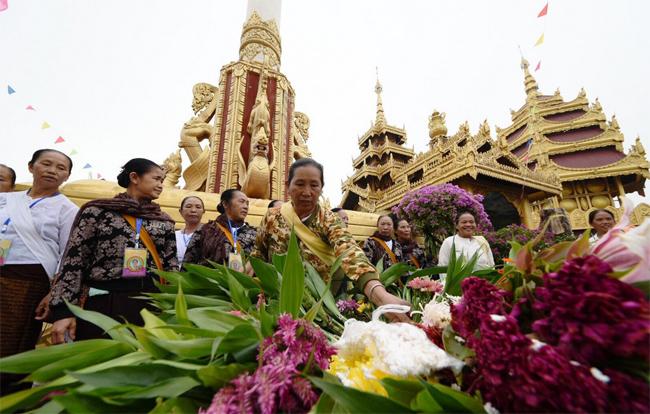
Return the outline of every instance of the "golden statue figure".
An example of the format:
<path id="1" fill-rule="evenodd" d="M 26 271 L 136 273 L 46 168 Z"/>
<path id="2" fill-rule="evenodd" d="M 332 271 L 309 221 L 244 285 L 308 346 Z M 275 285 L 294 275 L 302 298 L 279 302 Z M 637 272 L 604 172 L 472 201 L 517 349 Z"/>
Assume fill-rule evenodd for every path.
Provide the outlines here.
<path id="1" fill-rule="evenodd" d="M 429 135 L 432 140 L 438 137 L 444 136 L 448 133 L 445 123 L 445 119 L 446 115 L 444 112 L 442 113 L 436 110 L 434 110 L 432 114 L 429 118 L 429 122 L 428 126 L 429 130 Z"/>
<path id="2" fill-rule="evenodd" d="M 163 187 L 168 188 L 175 188 L 179 181 L 181 175 L 182 167 L 182 160 L 179 149 L 168 156 L 165 160 L 162 165 L 163 169 L 165 172 L 165 178 L 163 183 Z"/>
<path id="3" fill-rule="evenodd" d="M 268 146 L 269 142 L 262 127 L 257 130 L 257 135 L 253 141 L 255 146 L 251 148 L 253 155 L 249 160 L 248 167 L 241 187 L 243 192 L 252 198 L 270 199 L 270 192 L 271 174 L 274 164 L 269 162 L 268 157 Z"/>
<path id="4" fill-rule="evenodd" d="M 310 121 L 308 116 L 301 112 L 294 112 L 294 116 L 292 133 L 293 139 L 293 148 L 292 152 L 294 159 L 307 158 L 312 156 L 307 146 L 307 141 L 309 137 L 309 133 Z"/>
<path id="5" fill-rule="evenodd" d="M 184 124 L 180 134 L 180 138 L 179 147 L 184 149 L 191 163 L 186 169 L 183 174 L 186 184 L 185 189 L 195 191 L 204 189 L 207 176 L 207 172 L 209 159 L 209 146 L 204 149 L 201 146 L 200 141 L 210 138 L 214 132 L 214 128 L 209 123 L 216 111 L 218 96 L 218 87 L 206 83 L 199 83 L 194 85 L 193 90 L 193 98 L 192 109 L 196 115 Z"/>

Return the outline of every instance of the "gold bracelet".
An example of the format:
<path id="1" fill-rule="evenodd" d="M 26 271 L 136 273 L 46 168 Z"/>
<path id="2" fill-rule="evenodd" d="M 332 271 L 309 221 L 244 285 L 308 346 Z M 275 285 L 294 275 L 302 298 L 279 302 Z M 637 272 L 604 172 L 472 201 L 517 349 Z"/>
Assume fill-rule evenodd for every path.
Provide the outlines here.
<path id="1" fill-rule="evenodd" d="M 378 286 L 382 286 L 384 285 L 380 282 L 378 282 L 378 283 L 371 287 L 368 295 L 368 299 L 372 302 L 372 297 L 374 289 L 378 287 Z"/>

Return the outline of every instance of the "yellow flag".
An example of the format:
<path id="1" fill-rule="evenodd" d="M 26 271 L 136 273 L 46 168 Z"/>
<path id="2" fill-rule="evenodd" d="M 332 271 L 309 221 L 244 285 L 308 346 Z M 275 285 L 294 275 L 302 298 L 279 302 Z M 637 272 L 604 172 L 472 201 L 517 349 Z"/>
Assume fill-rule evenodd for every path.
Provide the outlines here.
<path id="1" fill-rule="evenodd" d="M 544 35 L 542 32 L 542 34 L 537 41 L 534 46 L 538 46 L 542 44 L 543 44 L 544 40 Z"/>
<path id="2" fill-rule="evenodd" d="M 50 126 L 47 122 L 43 122 L 41 128 L 41 129 L 45 129 L 50 128 Z"/>

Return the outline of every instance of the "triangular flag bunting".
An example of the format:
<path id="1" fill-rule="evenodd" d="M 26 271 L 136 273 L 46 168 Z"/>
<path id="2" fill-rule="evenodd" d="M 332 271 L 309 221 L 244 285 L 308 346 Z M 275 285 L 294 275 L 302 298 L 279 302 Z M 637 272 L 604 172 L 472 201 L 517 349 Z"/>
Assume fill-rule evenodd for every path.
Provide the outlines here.
<path id="1" fill-rule="evenodd" d="M 537 71 L 540 69 L 541 65 L 541 61 L 538 61 L 538 62 L 534 70 Z"/>
<path id="2" fill-rule="evenodd" d="M 102 179 L 102 175 L 98 173 L 97 174 L 97 179 Z"/>
<path id="3" fill-rule="evenodd" d="M 60 136 L 55 140 L 55 144 L 57 144 L 65 142 L 65 140 Z"/>
<path id="4" fill-rule="evenodd" d="M 3 11 L 7 9 L 8 7 L 8 0 L 0 0 L 0 11 Z"/>
<path id="5" fill-rule="evenodd" d="M 41 129 L 45 129 L 50 128 L 50 124 L 48 124 L 48 123 L 44 121 L 42 124 Z"/>
<path id="6" fill-rule="evenodd" d="M 540 17 L 546 16 L 548 12 L 548 2 L 540 12 L 537 17 L 539 18 Z"/>
<path id="7" fill-rule="evenodd" d="M 35 111 L 35 108 L 31 105 L 29 105 L 24 109 L 29 110 Z"/>
<path id="8" fill-rule="evenodd" d="M 78 154 L 78 153 L 74 148 L 70 153 L 69 155 L 72 156 Z"/>
<path id="9" fill-rule="evenodd" d="M 8 94 L 10 95 L 16 92 L 10 85 L 7 86 Z"/>
<path id="10" fill-rule="evenodd" d="M 88 163 L 85 163 L 87 164 L 82 168 L 85 169 L 89 169 L 93 167 Z"/>
<path id="11" fill-rule="evenodd" d="M 542 34 L 537 41 L 534 46 L 538 46 L 542 44 L 543 44 L 544 40 L 544 35 L 542 32 Z"/>

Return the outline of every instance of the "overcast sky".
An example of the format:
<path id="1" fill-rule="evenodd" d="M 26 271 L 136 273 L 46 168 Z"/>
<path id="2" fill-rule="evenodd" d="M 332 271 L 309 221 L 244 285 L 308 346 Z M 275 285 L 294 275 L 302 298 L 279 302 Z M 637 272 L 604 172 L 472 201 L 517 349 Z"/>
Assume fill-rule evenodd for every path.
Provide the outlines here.
<path id="1" fill-rule="evenodd" d="M 565 100 L 572 100 L 583 86 L 590 101 L 598 97 L 608 118 L 615 113 L 625 137 L 626 152 L 638 134 L 650 152 L 650 125 L 648 118 L 650 58 L 650 1 L 550 1 L 548 16 L 537 18 L 545 0 L 479 1 L 328 1 L 283 0 L 281 26 L 283 71 L 296 90 L 296 110 L 307 113 L 311 120 L 309 146 L 315 157 L 326 166 L 326 194 L 335 205 L 341 198 L 340 182 L 352 173 L 351 159 L 358 155 L 357 136 L 366 132 L 375 113 L 375 69 L 378 65 L 387 122 L 407 129 L 408 145 L 424 151 L 428 143 L 427 119 L 434 108 L 446 112 L 449 131 L 454 134 L 459 124 L 468 119 L 473 133 L 484 119 L 503 128 L 510 124 L 510 108 L 518 109 L 525 100 L 518 44 L 533 67 L 541 60 L 541 69 L 534 73 L 542 92 L 551 94 L 558 86 Z M 246 1 L 155 1 L 9 0 L 9 9 L 0 13 L 0 161 L 17 169 L 19 181 L 31 180 L 25 165 L 34 149 L 51 146 L 68 153 L 76 149 L 74 179 L 88 178 L 85 163 L 92 164 L 92 172 L 113 180 L 122 164 L 132 157 L 146 157 L 160 162 L 176 149 L 181 125 L 191 117 L 192 86 L 198 82 L 218 84 L 220 67 L 238 58 L 239 41 L 246 10 Z M 540 47 L 533 46 L 543 32 L 546 40 Z M 17 91 L 8 96 L 7 84 Z M 66 142 L 53 144 L 60 135 Z M 41 130 L 44 120 L 52 126 Z M 37 110 L 24 110 L 30 104 Z"/>

